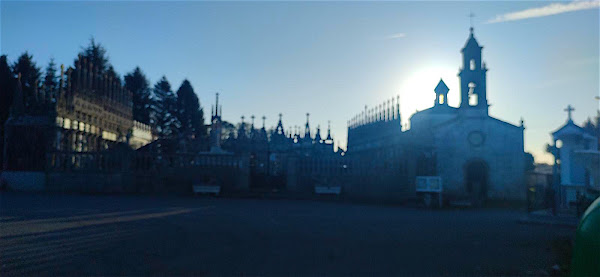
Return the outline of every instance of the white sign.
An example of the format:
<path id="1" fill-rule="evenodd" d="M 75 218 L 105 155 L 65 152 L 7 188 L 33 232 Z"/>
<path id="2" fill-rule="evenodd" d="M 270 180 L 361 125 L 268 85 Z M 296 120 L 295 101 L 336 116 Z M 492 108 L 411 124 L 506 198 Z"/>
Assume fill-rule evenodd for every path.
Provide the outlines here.
<path id="1" fill-rule="evenodd" d="M 198 185 L 194 185 L 193 187 L 193 191 L 195 194 L 204 193 L 209 194 L 213 194 L 218 195 L 220 192 L 220 186 L 216 186 Z"/>
<path id="2" fill-rule="evenodd" d="M 441 177 L 437 176 L 418 176 L 416 179 L 416 191 L 419 192 L 442 192 L 443 189 Z"/>
<path id="3" fill-rule="evenodd" d="M 341 192 L 341 186 L 331 186 L 333 187 L 325 186 L 315 186 L 315 193 L 318 194 L 332 194 L 339 195 Z"/>

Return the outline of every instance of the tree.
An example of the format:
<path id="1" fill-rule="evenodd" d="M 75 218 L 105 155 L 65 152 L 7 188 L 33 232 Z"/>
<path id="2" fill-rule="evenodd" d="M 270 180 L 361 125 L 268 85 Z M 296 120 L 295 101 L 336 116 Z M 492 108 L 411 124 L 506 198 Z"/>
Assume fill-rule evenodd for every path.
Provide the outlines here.
<path id="1" fill-rule="evenodd" d="M 154 96 L 155 98 L 153 107 L 153 111 L 156 128 L 159 137 L 162 138 L 172 137 L 176 134 L 179 127 L 179 122 L 177 116 L 177 97 L 172 90 L 170 84 L 164 75 L 154 86 Z"/>
<path id="2" fill-rule="evenodd" d="M 83 60 L 85 60 L 93 65 L 97 69 L 99 74 L 104 75 L 105 73 L 108 77 L 112 77 L 113 80 L 121 80 L 120 76 L 114 69 L 110 62 L 107 54 L 107 50 L 99 43 L 96 43 L 93 37 L 92 37 L 88 46 L 82 48 L 78 56 L 74 61 L 74 65 L 77 65 L 77 63 L 83 64 Z M 71 74 L 72 78 L 76 81 L 77 76 L 77 69 L 75 68 Z M 120 81 L 119 86 L 120 88 Z"/>
<path id="3" fill-rule="evenodd" d="M 222 121 L 221 124 L 222 131 L 221 132 L 221 138 L 223 141 L 229 139 L 230 137 L 230 136 L 234 135 L 236 130 L 236 126 L 233 124 L 227 121 Z"/>
<path id="4" fill-rule="evenodd" d="M 152 125 L 151 118 L 152 99 L 149 86 L 149 82 L 145 75 L 138 66 L 132 72 L 127 74 L 124 76 L 125 84 L 125 89 L 129 90 L 132 94 L 133 110 L 133 116 L 134 120 L 147 124 Z"/>
<path id="5" fill-rule="evenodd" d="M 185 79 L 177 92 L 178 119 L 181 124 L 180 133 L 189 138 L 206 138 L 206 127 L 204 123 L 203 111 L 201 107 L 198 99 L 189 81 Z"/>
<path id="6" fill-rule="evenodd" d="M 78 58 L 75 59 L 75 64 L 81 58 L 86 58 L 87 62 L 91 62 L 94 66 L 98 68 L 100 72 L 104 73 L 112 66 L 109 61 L 106 50 L 100 43 L 96 43 L 93 37 L 92 37 L 87 47 L 83 47 L 79 54 Z"/>
<path id="7" fill-rule="evenodd" d="M 531 153 L 525 152 L 525 171 L 528 172 L 533 171 L 535 168 L 535 164 L 534 157 Z"/>
<path id="8" fill-rule="evenodd" d="M 36 65 L 36 64 L 33 60 L 33 56 L 28 53 L 29 52 L 24 52 L 13 65 L 12 70 L 15 75 L 15 77 L 21 74 L 21 82 L 22 90 L 24 97 L 24 102 L 27 107 L 31 107 L 38 103 L 34 99 L 38 96 L 35 93 L 40 80 L 42 75 L 40 69 Z"/>
<path id="9" fill-rule="evenodd" d="M 47 93 L 55 94 L 58 89 L 59 83 L 56 66 L 54 59 L 51 59 L 46 69 L 44 81 L 44 86 L 46 90 Z"/>
<path id="10" fill-rule="evenodd" d="M 10 107 L 13 101 L 14 87 L 15 82 L 14 80 L 13 73 L 9 65 L 6 55 L 2 55 L 0 58 L 0 151 L 4 150 L 4 124 L 9 117 L 9 113 Z M 2 152 L 0 152 L 0 165 L 4 164 L 3 163 L 3 157 Z"/>
<path id="11" fill-rule="evenodd" d="M 14 87 L 15 82 L 13 73 L 8 63 L 7 56 L 3 54 L 0 58 L 0 126 L 1 128 L 9 115 L 9 110 L 11 105 L 13 101 Z"/>

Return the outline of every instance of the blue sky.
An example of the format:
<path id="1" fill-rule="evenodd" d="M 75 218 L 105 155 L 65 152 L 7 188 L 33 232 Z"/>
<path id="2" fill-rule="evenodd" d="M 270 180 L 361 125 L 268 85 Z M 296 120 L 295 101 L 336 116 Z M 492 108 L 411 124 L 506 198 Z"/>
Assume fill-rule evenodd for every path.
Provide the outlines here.
<path id="1" fill-rule="evenodd" d="M 242 115 L 267 116 L 267 125 L 275 126 L 278 112 L 284 113 L 284 127 L 305 124 L 305 112 L 310 112 L 312 128 L 319 124 L 325 129 L 330 119 L 336 141 L 345 146 L 347 120 L 367 106 L 375 105 L 400 94 L 403 120 L 407 124 L 410 114 L 433 105 L 433 89 L 441 77 L 449 87 L 449 104 L 455 106 L 459 104 L 458 77 L 460 51 L 468 36 L 470 11 L 474 13 L 475 36 L 484 47 L 483 57 L 488 66 L 488 97 L 491 115 L 514 124 L 523 116 L 525 123 L 525 148 L 541 162 L 550 162 L 552 157 L 544 152 L 544 145 L 550 141 L 549 133 L 565 122 L 566 114 L 563 110 L 569 103 L 575 107 L 574 120 L 579 123 L 596 114 L 598 103 L 594 98 L 599 93 L 599 19 L 598 2 L 354 2 L 85 2 L 29 2 L 1 1 L 0 51 L 13 61 L 25 50 L 29 51 L 40 66 L 44 67 L 52 56 L 59 63 L 70 65 L 80 49 L 93 37 L 107 48 L 111 62 L 122 76 L 139 65 L 154 84 L 164 74 L 176 89 L 185 77 L 191 81 L 207 114 L 217 91 L 221 93 L 224 118 L 237 123 Z"/>

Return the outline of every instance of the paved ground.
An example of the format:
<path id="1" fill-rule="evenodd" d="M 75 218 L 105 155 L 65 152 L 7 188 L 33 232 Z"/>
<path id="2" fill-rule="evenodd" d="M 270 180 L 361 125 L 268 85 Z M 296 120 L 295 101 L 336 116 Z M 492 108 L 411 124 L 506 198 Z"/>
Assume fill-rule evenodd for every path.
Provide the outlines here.
<path id="1" fill-rule="evenodd" d="M 35 195 L 0 193 L 0 276 L 81 275 L 288 275 L 446 275 L 505 275 L 509 276 L 538 275 L 554 263 L 550 241 L 556 238 L 573 236 L 574 229 L 568 227 L 518 224 L 518 219 L 524 215 L 519 211 L 496 210 L 453 210 L 433 211 L 399 207 L 309 201 L 222 199 L 119 196 Z"/>

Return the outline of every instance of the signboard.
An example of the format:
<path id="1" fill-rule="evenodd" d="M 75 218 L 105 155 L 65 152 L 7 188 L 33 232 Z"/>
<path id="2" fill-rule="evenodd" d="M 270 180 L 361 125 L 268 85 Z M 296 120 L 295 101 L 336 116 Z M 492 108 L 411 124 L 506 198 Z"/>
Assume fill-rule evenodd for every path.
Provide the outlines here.
<path id="1" fill-rule="evenodd" d="M 220 192 L 220 186 L 208 185 L 194 185 L 193 188 L 193 192 L 196 194 L 213 194 L 218 195 Z"/>
<path id="2" fill-rule="evenodd" d="M 339 195 L 341 192 L 341 186 L 315 186 L 315 193 L 318 194 L 330 194 Z"/>
<path id="3" fill-rule="evenodd" d="M 437 176 L 418 176 L 416 179 L 416 191 L 419 192 L 442 192 L 443 189 L 441 177 Z"/>

